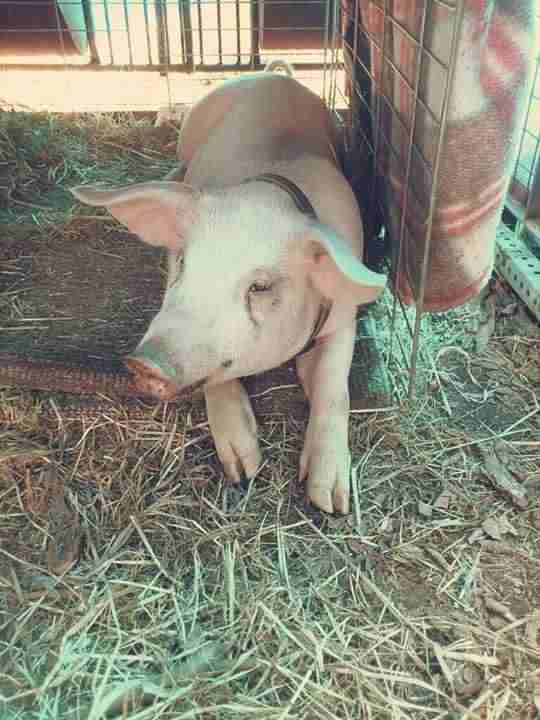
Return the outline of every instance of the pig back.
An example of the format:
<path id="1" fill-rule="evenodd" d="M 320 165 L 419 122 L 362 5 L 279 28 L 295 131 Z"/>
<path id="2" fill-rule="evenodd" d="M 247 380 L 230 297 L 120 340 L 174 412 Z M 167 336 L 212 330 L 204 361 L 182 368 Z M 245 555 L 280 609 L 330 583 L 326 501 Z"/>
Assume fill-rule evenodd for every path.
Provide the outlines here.
<path id="1" fill-rule="evenodd" d="M 187 165 L 186 181 L 196 187 L 220 187 L 240 182 L 250 176 L 271 170 L 275 166 L 304 155 L 319 155 L 334 162 L 335 151 L 331 116 L 321 99 L 294 79 L 270 73 L 259 73 L 225 83 L 195 106 L 185 122 L 180 142 L 180 155 Z"/>

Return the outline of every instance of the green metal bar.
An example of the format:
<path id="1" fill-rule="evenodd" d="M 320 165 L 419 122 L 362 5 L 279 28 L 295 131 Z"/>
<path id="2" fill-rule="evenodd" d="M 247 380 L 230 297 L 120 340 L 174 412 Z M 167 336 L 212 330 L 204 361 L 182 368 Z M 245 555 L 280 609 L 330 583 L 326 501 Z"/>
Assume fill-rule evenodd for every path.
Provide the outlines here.
<path id="1" fill-rule="evenodd" d="M 129 14 L 128 9 L 127 0 L 123 0 L 124 18 L 126 34 L 127 34 L 128 47 L 129 61 L 130 65 L 133 65 L 133 56 L 131 39 L 131 35 L 129 21 Z"/>
<path id="2" fill-rule="evenodd" d="M 193 34 L 191 20 L 191 9 L 190 0 L 178 0 L 178 11 L 181 35 L 182 51 L 182 57 L 185 63 L 192 68 L 194 63 L 193 48 Z"/>
<path id="3" fill-rule="evenodd" d="M 202 22 L 202 17 L 201 0 L 197 0 L 198 27 L 199 45 L 200 63 L 203 64 L 204 62 L 204 46 Z"/>
<path id="4" fill-rule="evenodd" d="M 152 65 L 151 41 L 150 32 L 149 20 L 148 9 L 148 0 L 143 0 L 143 9 L 145 24 L 145 30 L 147 46 L 148 57 L 148 61 L 149 65 Z"/>
<path id="5" fill-rule="evenodd" d="M 217 18 L 218 45 L 218 58 L 220 65 L 223 61 L 222 35 L 222 27 L 221 4 L 221 0 L 216 0 Z"/>
<path id="6" fill-rule="evenodd" d="M 240 65 L 241 63 L 241 47 L 240 24 L 240 0 L 235 0 L 236 24 L 237 53 L 237 64 Z"/>
<path id="7" fill-rule="evenodd" d="M 86 32 L 88 40 L 88 45 L 90 53 L 91 63 L 94 64 L 99 64 L 100 60 L 95 38 L 95 28 L 91 5 L 91 0 L 81 0 L 81 2 L 86 28 Z"/>
<path id="8" fill-rule="evenodd" d="M 103 3 L 105 19 L 110 56 L 110 64 L 114 66 L 114 55 L 113 50 L 111 28 L 110 19 L 108 5 L 108 0 L 103 0 Z"/>

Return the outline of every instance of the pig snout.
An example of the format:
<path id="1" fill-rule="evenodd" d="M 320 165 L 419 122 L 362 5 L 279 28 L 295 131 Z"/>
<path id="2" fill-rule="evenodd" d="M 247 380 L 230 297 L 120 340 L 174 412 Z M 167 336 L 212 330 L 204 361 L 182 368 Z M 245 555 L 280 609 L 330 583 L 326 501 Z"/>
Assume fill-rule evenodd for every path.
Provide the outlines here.
<path id="1" fill-rule="evenodd" d="M 206 381 L 206 377 L 194 383 L 185 383 L 182 372 L 170 364 L 166 353 L 160 352 L 159 345 L 151 341 L 142 343 L 133 353 L 122 360 L 134 377 L 136 388 L 143 394 L 164 401 L 168 401 L 201 387 Z"/>
<path id="2" fill-rule="evenodd" d="M 161 400 L 170 400 L 178 395 L 182 382 L 181 371 L 171 363 L 169 355 L 165 350 L 163 344 L 155 339 L 149 339 L 142 341 L 133 353 L 124 358 L 124 363 L 134 376 L 136 388 L 142 393 Z"/>
<path id="3" fill-rule="evenodd" d="M 133 356 L 127 356 L 123 361 L 134 377 L 136 387 L 141 393 L 164 401 L 172 399 L 178 395 L 178 387 L 175 382 L 164 374 L 162 370 L 147 359 L 143 357 Z"/>

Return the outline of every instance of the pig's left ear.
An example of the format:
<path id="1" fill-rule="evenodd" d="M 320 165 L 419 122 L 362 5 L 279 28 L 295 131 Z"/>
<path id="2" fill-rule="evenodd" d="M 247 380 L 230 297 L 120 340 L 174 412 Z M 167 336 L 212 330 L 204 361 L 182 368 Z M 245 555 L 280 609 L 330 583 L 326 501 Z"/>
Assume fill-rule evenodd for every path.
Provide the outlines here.
<path id="1" fill-rule="evenodd" d="M 317 222 L 311 226 L 308 237 L 310 244 L 308 252 L 310 257 L 309 261 L 311 277 L 315 285 L 323 295 L 333 300 L 342 300 L 356 305 L 360 305 L 371 302 L 377 299 L 384 289 L 386 284 L 386 276 L 372 271 L 353 254 L 348 244 L 343 238 L 330 228 Z"/>
<path id="2" fill-rule="evenodd" d="M 97 188 L 90 186 L 78 186 L 71 189 L 72 194 L 80 201 L 93 206 L 104 206 L 132 232 L 138 235 L 142 240 L 151 245 L 166 247 L 173 250 L 178 250 L 182 248 L 184 231 L 188 224 L 193 221 L 197 201 L 198 193 L 184 184 L 170 181 L 158 181 L 134 184 L 129 186 L 107 189 Z"/>

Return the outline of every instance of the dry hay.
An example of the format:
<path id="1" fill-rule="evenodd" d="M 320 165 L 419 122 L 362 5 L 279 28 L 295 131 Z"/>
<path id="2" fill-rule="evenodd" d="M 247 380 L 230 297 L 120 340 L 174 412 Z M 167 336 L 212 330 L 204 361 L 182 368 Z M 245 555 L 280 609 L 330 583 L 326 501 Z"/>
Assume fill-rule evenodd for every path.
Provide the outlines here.
<path id="1" fill-rule="evenodd" d="M 0 710 L 2 718 L 183 718 L 430 719 L 534 720 L 540 711 L 540 414 L 538 405 L 540 332 L 510 295 L 499 287 L 496 328 L 485 351 L 474 353 L 478 311 L 467 307 L 425 320 L 418 399 L 408 404 L 402 390 L 407 371 L 397 351 L 389 369 L 396 386 L 396 408 L 385 413 L 352 413 L 350 433 L 354 464 L 353 513 L 347 518 L 326 517 L 305 507 L 295 476 L 305 423 L 305 406 L 297 387 L 269 385 L 255 400 L 266 461 L 249 489 L 224 488 L 199 397 L 178 406 L 109 406 L 87 417 L 72 417 L 62 398 L 13 389 L 1 390 L 0 485 Z M 12 189 L 2 208 L 3 242 L 33 233 L 44 242 L 55 232 L 76 240 L 83 231 L 64 187 L 72 183 L 100 179 L 98 161 L 105 164 L 107 180 L 157 176 L 172 161 L 160 157 L 160 142 L 171 142 L 144 120 L 12 116 L 1 118 L 0 163 L 8 163 L 7 184 Z M 526 509 L 515 508 L 516 495 L 486 476 L 486 463 L 496 458 L 495 473 L 503 467 L 526 493 Z M 106 237 L 113 223 L 96 212 L 92 232 Z M 3 294 L 2 323 L 17 298 Z M 43 134 L 39 151 L 32 154 L 29 139 Z M 385 315 L 377 320 L 382 334 L 389 331 Z"/>

